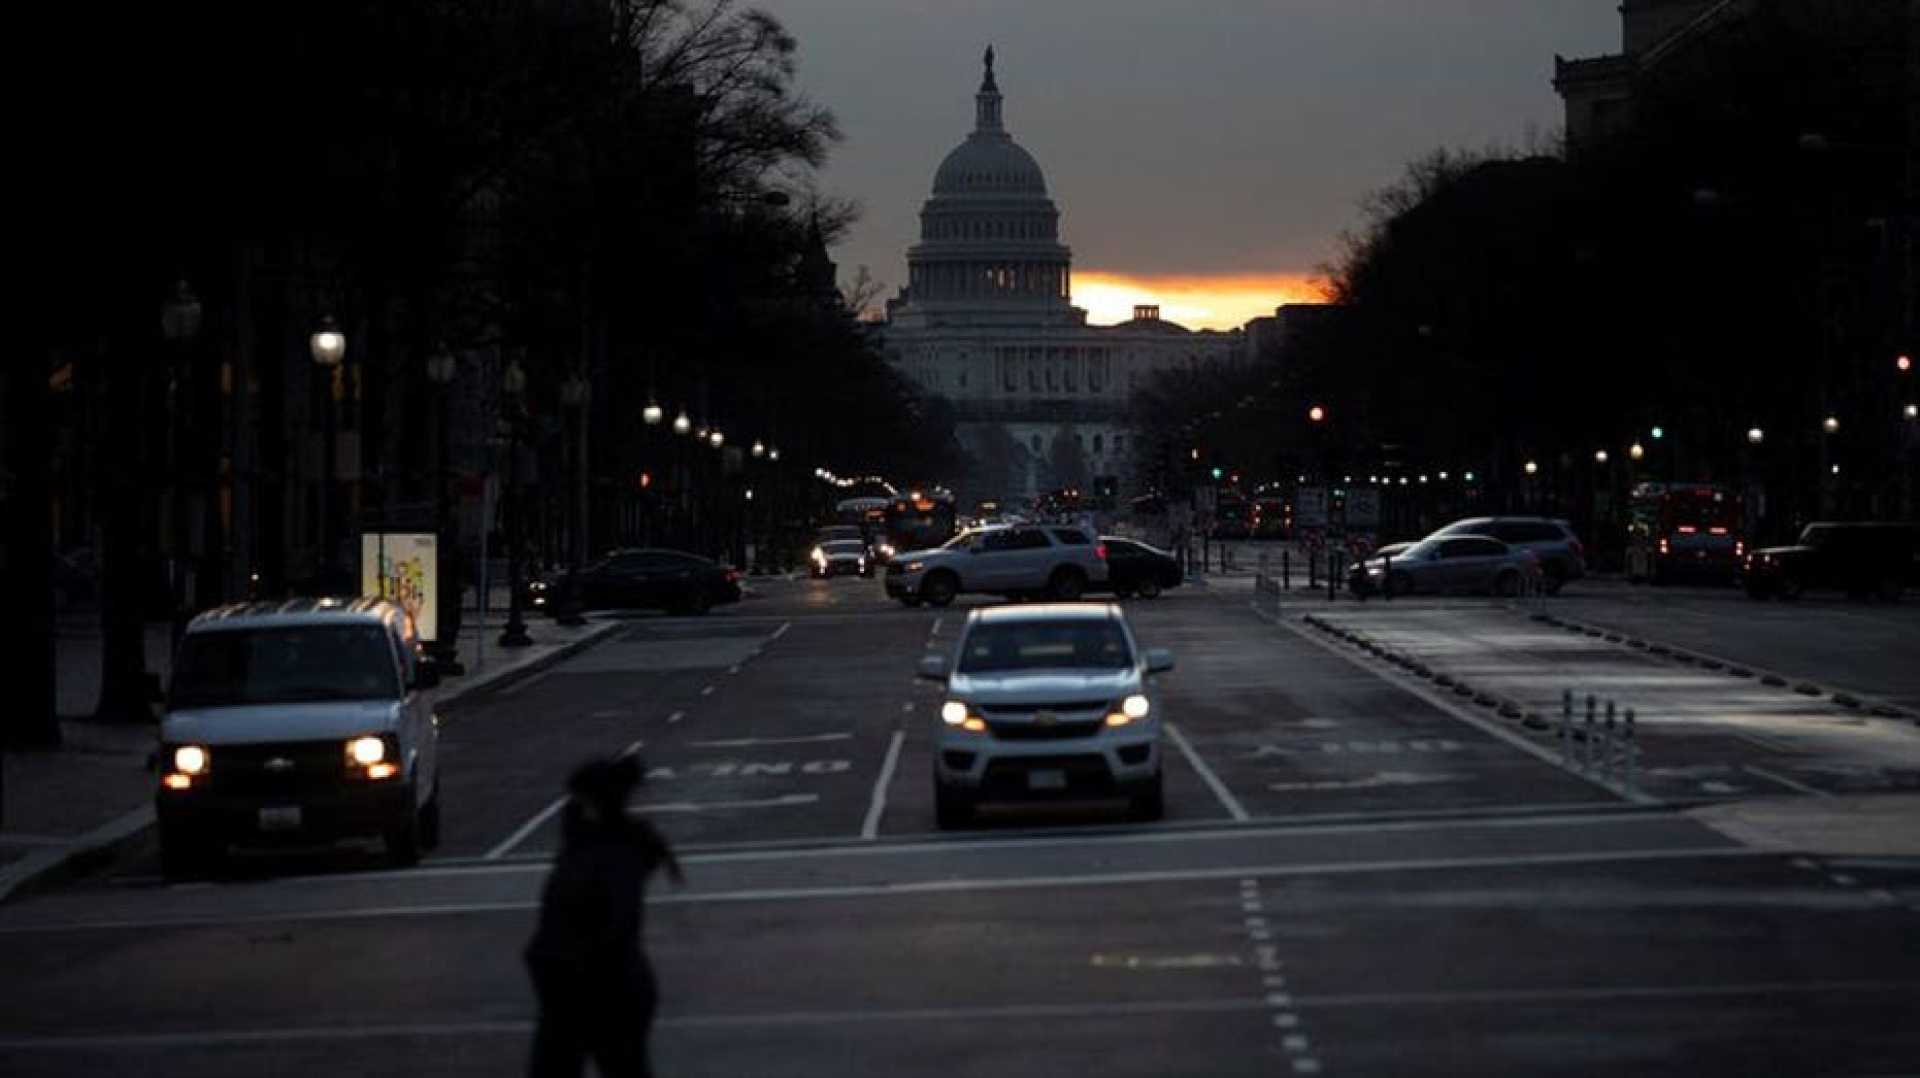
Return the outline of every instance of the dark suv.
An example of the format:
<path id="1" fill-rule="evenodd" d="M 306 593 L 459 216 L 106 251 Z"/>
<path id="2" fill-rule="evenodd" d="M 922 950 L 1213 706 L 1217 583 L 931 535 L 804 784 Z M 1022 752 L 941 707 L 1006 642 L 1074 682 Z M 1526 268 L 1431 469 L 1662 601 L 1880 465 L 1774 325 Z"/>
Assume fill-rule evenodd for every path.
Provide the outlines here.
<path id="1" fill-rule="evenodd" d="M 1896 600 L 1904 589 L 1920 582 L 1920 524 L 1861 522 L 1857 523 L 1815 522 L 1805 526 L 1796 545 L 1756 549 L 1747 555 L 1742 567 L 1744 588 L 1754 599 L 1777 595 L 1783 598 L 1796 598 L 1807 588 L 1834 588 L 1853 596 L 1875 595 Z"/>
<path id="2" fill-rule="evenodd" d="M 1579 579 L 1585 575 L 1584 547 L 1566 520 L 1528 516 L 1468 518 L 1449 524 L 1428 537 L 1485 536 L 1501 540 L 1509 546 L 1531 552 L 1539 559 L 1544 588 L 1550 594 L 1556 594 L 1565 583 Z"/>

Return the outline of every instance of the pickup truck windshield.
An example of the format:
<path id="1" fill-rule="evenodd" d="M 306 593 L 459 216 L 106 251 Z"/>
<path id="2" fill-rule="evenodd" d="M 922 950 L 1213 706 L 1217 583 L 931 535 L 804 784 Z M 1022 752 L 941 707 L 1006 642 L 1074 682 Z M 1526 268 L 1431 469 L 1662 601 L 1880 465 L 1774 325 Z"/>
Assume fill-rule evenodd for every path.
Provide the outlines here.
<path id="1" fill-rule="evenodd" d="M 1079 669 L 1120 670 L 1132 665 L 1133 658 L 1124 633 L 1114 621 L 1082 619 L 1055 621 L 1032 621 L 977 625 L 964 641 L 958 672 L 971 674 L 1043 669 Z"/>
<path id="2" fill-rule="evenodd" d="M 284 703 L 398 698 L 401 692 L 397 666 L 384 629 L 370 624 L 211 631 L 189 634 L 181 644 L 169 697 L 169 708 L 212 707 L 264 703 Z"/>

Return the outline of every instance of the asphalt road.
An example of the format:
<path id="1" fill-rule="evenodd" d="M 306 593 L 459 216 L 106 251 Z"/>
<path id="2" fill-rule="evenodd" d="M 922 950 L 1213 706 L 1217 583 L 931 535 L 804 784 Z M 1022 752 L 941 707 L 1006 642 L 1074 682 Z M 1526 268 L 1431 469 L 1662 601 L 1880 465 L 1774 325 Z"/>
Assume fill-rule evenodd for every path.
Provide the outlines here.
<path id="1" fill-rule="evenodd" d="M 997 808 L 963 833 L 934 829 L 928 757 L 938 689 L 910 679 L 916 656 L 953 638 L 966 609 L 910 611 L 881 599 L 871 581 L 773 583 L 766 598 L 697 619 L 637 616 L 611 639 L 525 682 L 463 700 L 445 715 L 445 843 L 422 867 L 390 872 L 371 848 L 242 856 L 222 879 L 167 886 L 148 853 L 73 886 L 0 907 L 0 1073 L 12 1075 L 513 1074 L 523 1070 L 533 1002 L 517 956 L 534 920 L 563 775 L 582 757 L 638 746 L 650 769 L 640 805 L 686 853 L 688 888 L 654 891 L 648 936 L 665 994 L 654 1058 L 669 1075 L 1888 1074 L 1920 1072 L 1920 862 L 1902 857 L 1844 861 L 1752 850 L 1678 812 L 1670 802 L 1720 796 L 1679 781 L 1637 799 L 1559 762 L 1554 744 L 1414 685 L 1404 674 L 1250 610 L 1243 591 L 1191 588 L 1127 607 L 1144 644 L 1172 648 L 1180 665 L 1162 683 L 1170 732 L 1166 821 L 1128 824 L 1112 804 Z M 1616 662 L 1486 603 L 1399 607 L 1376 631 L 1526 683 Z M 1725 730 L 1655 731 L 1660 766 L 1704 766 Z M 1710 694 L 1754 692 L 1731 679 L 1675 688 L 1626 657 L 1629 674 L 1701 703 L 1687 722 L 1711 725 Z M 1795 766 L 1845 758 L 1852 748 L 1824 735 L 1795 744 Z"/>

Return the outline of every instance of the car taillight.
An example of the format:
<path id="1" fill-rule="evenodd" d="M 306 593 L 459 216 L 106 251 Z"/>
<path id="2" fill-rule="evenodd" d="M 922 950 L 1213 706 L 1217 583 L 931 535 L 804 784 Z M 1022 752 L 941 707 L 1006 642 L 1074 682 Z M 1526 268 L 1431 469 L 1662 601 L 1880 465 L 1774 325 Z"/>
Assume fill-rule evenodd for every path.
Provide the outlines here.
<path id="1" fill-rule="evenodd" d="M 1100 543 L 1095 545 L 1095 553 L 1097 558 L 1103 561 L 1108 558 L 1108 551 L 1105 543 Z"/>
<path id="2" fill-rule="evenodd" d="M 1688 535 L 1697 533 L 1697 527 L 1690 525 L 1682 525 L 1677 528 L 1678 533 Z"/>
<path id="3" fill-rule="evenodd" d="M 1708 529 L 1710 534 L 1718 536 L 1724 536 L 1729 534 L 1729 528 L 1722 526 L 1713 526 Z"/>
<path id="4" fill-rule="evenodd" d="M 1658 549 L 1660 554 L 1664 555 L 1669 553 L 1670 549 L 1669 539 L 1662 537 L 1658 543 Z"/>
<path id="5" fill-rule="evenodd" d="M 738 570 L 729 568 L 726 572 L 726 580 L 730 583 L 738 583 L 741 578 L 741 574 Z"/>

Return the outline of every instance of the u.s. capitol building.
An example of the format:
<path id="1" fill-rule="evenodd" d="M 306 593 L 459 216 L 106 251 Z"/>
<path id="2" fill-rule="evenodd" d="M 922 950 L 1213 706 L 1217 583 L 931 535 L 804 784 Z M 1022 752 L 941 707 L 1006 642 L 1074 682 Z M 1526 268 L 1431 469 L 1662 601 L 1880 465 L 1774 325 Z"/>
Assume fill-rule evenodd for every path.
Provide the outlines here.
<path id="1" fill-rule="evenodd" d="M 889 360 L 921 387 L 954 403 L 959 438 L 983 472 L 965 485 L 972 496 L 1025 497 L 1111 475 L 1125 491 L 1135 489 L 1149 446 L 1137 445 L 1127 425 L 1129 396 L 1155 371 L 1180 366 L 1204 367 L 1245 361 L 1243 332 L 1192 331 L 1159 319 L 1157 306 L 1136 307 L 1133 320 L 1114 326 L 1088 325 L 1085 311 L 1071 304 L 1071 250 L 1060 242 L 1059 217 L 1038 162 L 1007 133 L 989 48 L 972 133 L 941 162 L 922 212 L 920 241 L 908 250 L 909 282 L 889 303 L 881 333 Z"/>

